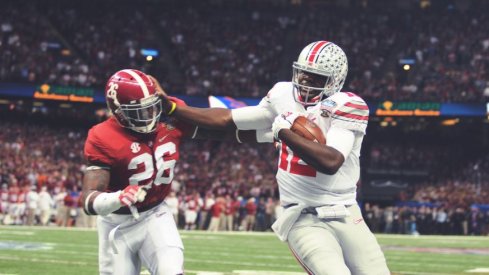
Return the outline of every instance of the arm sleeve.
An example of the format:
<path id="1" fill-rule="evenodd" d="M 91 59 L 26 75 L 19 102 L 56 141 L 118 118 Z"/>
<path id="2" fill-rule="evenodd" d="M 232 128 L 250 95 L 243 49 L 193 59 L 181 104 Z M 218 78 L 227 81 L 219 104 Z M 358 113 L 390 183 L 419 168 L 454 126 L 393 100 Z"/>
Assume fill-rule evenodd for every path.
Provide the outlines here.
<path id="1" fill-rule="evenodd" d="M 259 103 L 261 104 L 257 106 L 244 107 L 232 110 L 232 118 L 238 129 L 242 130 L 246 130 L 265 129 L 271 128 L 275 115 L 270 109 L 266 107 L 267 105 Z"/>
<path id="2" fill-rule="evenodd" d="M 273 131 L 270 129 L 259 129 L 257 130 L 256 131 L 256 139 L 258 143 L 272 143 L 274 142 L 274 138 Z"/>
<path id="3" fill-rule="evenodd" d="M 343 128 L 349 130 L 366 134 L 366 130 L 368 122 L 369 114 L 368 106 L 363 101 L 353 101 L 347 102 L 343 105 L 337 107 L 334 111 L 332 117 L 332 127 L 336 127 Z"/>
<path id="4" fill-rule="evenodd" d="M 86 159 L 89 163 L 97 165 L 103 167 L 110 167 L 114 163 L 113 159 L 108 152 L 108 148 L 105 147 L 102 142 L 99 141 L 96 137 L 92 128 L 88 134 L 87 141 L 86 139 L 84 150 L 84 154 Z"/>
<path id="5" fill-rule="evenodd" d="M 337 127 L 333 127 L 329 129 L 326 136 L 327 145 L 337 150 L 342 153 L 346 161 L 346 159 L 352 150 L 355 140 L 355 134 L 353 131 L 342 128 Z"/>

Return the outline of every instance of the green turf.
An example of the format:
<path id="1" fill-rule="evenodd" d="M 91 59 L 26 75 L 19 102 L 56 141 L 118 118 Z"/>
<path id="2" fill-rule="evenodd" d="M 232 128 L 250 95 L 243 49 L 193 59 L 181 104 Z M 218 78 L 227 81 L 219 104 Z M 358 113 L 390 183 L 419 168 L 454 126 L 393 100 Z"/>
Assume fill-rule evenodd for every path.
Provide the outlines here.
<path id="1" fill-rule="evenodd" d="M 95 231 L 73 230 L 67 229 L 27 227 L 0 227 L 0 274 L 97 274 L 97 237 Z M 248 270 L 269 271 L 287 272 L 303 272 L 290 253 L 286 245 L 282 243 L 271 233 L 225 233 L 189 232 L 181 232 L 185 247 L 185 262 L 186 274 L 197 274 L 206 271 L 222 272 L 226 274 L 238 274 L 236 270 Z M 386 255 L 389 267 L 394 274 L 489 274 L 489 273 L 466 273 L 465 271 L 477 268 L 489 268 L 489 237 L 421 236 L 417 237 L 398 235 L 377 235 L 378 239 Z M 11 248 L 16 245 L 23 247 Z"/>

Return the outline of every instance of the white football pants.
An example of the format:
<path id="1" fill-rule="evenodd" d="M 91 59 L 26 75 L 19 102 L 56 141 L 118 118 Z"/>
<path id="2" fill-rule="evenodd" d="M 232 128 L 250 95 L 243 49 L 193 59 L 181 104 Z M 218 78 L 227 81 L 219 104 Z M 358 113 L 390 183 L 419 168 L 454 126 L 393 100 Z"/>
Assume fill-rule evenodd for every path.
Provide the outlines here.
<path id="1" fill-rule="evenodd" d="M 308 273 L 316 275 L 386 275 L 390 274 L 385 258 L 375 237 L 371 232 L 363 220 L 360 209 L 357 205 L 352 205 L 348 209 L 351 215 L 345 218 L 335 219 L 319 219 L 316 215 L 310 214 L 301 214 L 299 218 L 293 226 L 288 236 L 288 245 L 294 255 Z"/>
<path id="2" fill-rule="evenodd" d="M 149 272 L 153 275 L 172 275 L 183 274 L 183 245 L 171 212 L 165 203 L 163 203 L 145 212 L 140 213 L 140 217 L 136 222 L 131 215 L 121 215 L 113 214 L 98 217 L 99 255 L 99 268 L 100 274 L 106 275 L 110 274 L 119 275 L 136 275 L 140 274 L 141 264 L 148 268 Z M 109 234 L 111 230 L 120 224 L 124 224 L 120 228 L 115 231 L 114 239 L 111 243 L 109 239 Z M 113 245 L 115 245 L 118 253 L 114 253 Z"/>

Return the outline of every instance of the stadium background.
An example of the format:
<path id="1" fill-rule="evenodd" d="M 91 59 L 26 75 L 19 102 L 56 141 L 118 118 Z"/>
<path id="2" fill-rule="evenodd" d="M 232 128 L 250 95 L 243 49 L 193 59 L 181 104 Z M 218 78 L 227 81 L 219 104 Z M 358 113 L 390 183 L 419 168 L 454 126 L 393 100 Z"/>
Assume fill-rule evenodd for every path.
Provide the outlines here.
<path id="1" fill-rule="evenodd" d="M 109 75 L 122 68 L 140 69 L 157 77 L 168 92 L 184 99 L 192 106 L 208 106 L 208 96 L 217 96 L 232 105 L 256 104 L 275 82 L 291 79 L 291 63 L 305 44 L 324 39 L 333 41 L 344 49 L 349 59 L 349 72 L 344 89 L 361 95 L 369 104 L 371 115 L 362 153 L 362 176 L 359 185 L 359 199 L 367 222 L 374 232 L 418 235 L 488 235 L 489 231 L 489 42 L 488 1 L 411 0 L 387 1 L 236 0 L 182 1 L 153 0 L 143 1 L 14 1 L 3 1 L 0 15 L 0 185 L 24 187 L 26 193 L 35 186 L 38 193 L 43 185 L 57 202 L 51 225 L 55 225 L 56 211 L 73 212 L 60 223 L 81 227 L 88 223 L 76 203 L 84 166 L 82 150 L 88 128 L 106 117 L 102 86 Z M 233 230 L 267 231 L 275 216 L 278 195 L 274 176 L 276 164 L 269 161 L 275 153 L 272 145 L 251 146 L 207 141 L 186 141 L 182 148 L 182 158 L 176 171 L 176 196 L 180 203 L 179 219 L 181 229 L 186 202 L 196 198 L 205 202 L 210 196 L 228 206 L 223 216 L 234 216 Z M 1 224 L 25 224 L 28 220 L 2 213 Z M 256 218 L 254 226 L 241 223 L 248 214 Z M 200 212 L 210 210 L 211 205 L 203 205 Z M 230 230 L 223 225 L 219 230 Z"/>

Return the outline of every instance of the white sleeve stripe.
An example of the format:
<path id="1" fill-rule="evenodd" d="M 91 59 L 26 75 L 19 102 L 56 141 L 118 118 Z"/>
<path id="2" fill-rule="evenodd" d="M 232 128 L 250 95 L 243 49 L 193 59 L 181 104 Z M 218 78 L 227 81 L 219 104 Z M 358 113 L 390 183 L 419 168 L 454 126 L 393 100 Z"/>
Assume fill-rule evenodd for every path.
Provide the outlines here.
<path id="1" fill-rule="evenodd" d="M 347 118 L 343 116 L 333 115 L 332 118 L 346 122 L 353 123 L 363 124 L 367 125 L 368 123 L 368 121 L 366 120 L 362 120 L 351 118 Z"/>
<path id="2" fill-rule="evenodd" d="M 90 165 L 92 166 L 88 166 L 86 169 L 86 171 L 99 170 L 110 170 L 110 167 L 102 166 Z"/>
<path id="3" fill-rule="evenodd" d="M 365 110 L 362 110 L 350 107 L 342 106 L 342 107 L 337 109 L 337 112 L 339 109 L 339 111 L 347 113 L 355 114 L 363 116 L 368 116 L 369 114 L 369 112 Z"/>

